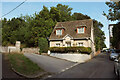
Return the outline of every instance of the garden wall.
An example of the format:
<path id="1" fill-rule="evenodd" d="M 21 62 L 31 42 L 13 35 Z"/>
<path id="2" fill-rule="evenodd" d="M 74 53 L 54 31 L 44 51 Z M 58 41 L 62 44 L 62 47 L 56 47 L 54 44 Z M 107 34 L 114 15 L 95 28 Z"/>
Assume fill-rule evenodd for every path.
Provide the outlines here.
<path id="1" fill-rule="evenodd" d="M 8 51 L 8 47 L 4 47 L 0 46 L 0 52 L 5 53 L 9 52 Z"/>
<path id="2" fill-rule="evenodd" d="M 52 53 L 49 55 L 57 58 L 59 58 L 64 59 L 69 61 L 82 63 L 90 59 L 91 59 L 91 55 L 85 54 L 81 54 L 75 53 L 77 54 L 72 54 L 68 53 L 70 54 L 64 53 L 65 54 L 56 53 Z"/>
<path id="3" fill-rule="evenodd" d="M 5 46 L 0 46 L 0 52 L 3 53 L 7 53 L 11 52 L 9 53 L 13 52 L 17 52 L 20 53 L 18 52 L 27 53 L 39 53 L 39 48 L 23 48 L 21 52 L 20 49 L 13 46 L 3 47 Z"/>
<path id="4" fill-rule="evenodd" d="M 23 48 L 22 51 L 22 53 L 39 53 L 39 48 Z"/>

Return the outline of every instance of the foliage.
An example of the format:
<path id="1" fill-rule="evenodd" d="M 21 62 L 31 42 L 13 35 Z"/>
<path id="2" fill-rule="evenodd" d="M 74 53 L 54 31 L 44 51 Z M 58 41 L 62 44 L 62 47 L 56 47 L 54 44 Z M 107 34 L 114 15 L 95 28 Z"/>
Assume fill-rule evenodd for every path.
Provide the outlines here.
<path id="1" fill-rule="evenodd" d="M 39 38 L 39 41 L 40 53 L 47 52 L 48 50 L 48 42 L 46 38 Z"/>
<path id="2" fill-rule="evenodd" d="M 86 54 L 90 54 L 91 52 L 91 48 L 87 47 L 52 47 L 48 49 L 51 50 L 49 51 L 56 53 L 66 53 L 73 52 L 73 53 L 77 52 Z"/>
<path id="3" fill-rule="evenodd" d="M 118 45 L 119 47 L 120 37 L 120 22 L 116 24 L 113 29 L 113 33 L 112 46 L 118 49 L 119 48 Z"/>
<path id="4" fill-rule="evenodd" d="M 114 24 L 113 31 L 113 38 L 111 40 L 112 46 L 116 48 L 118 48 L 118 47 L 120 43 L 120 20 L 119 22 L 120 18 L 120 1 L 118 2 L 106 2 L 106 4 L 110 9 L 109 8 L 109 13 L 108 14 L 104 13 L 105 14 L 102 14 L 106 16 L 108 20 L 115 21 L 119 20 L 118 21 L 118 22 L 115 26 Z"/>
<path id="5" fill-rule="evenodd" d="M 109 8 L 109 13 L 107 15 L 104 11 L 103 14 L 103 15 L 107 17 L 107 19 L 112 21 L 119 20 L 120 20 L 120 1 L 118 2 L 106 2 L 106 4 L 110 9 Z"/>
<path id="6" fill-rule="evenodd" d="M 74 20 L 79 20 L 90 19 L 90 17 L 86 15 L 84 15 L 81 13 L 74 13 L 72 16 Z"/>
<path id="7" fill-rule="evenodd" d="M 6 54 L 6 56 L 10 62 L 11 66 L 18 72 L 25 75 L 29 75 L 38 74 L 38 72 L 43 72 L 43 71 L 38 65 L 34 63 L 23 55 L 24 54 L 13 53 L 11 54 Z"/>
<path id="8" fill-rule="evenodd" d="M 71 13 L 72 9 L 72 8 L 67 5 L 58 4 L 56 7 L 51 7 L 49 10 L 47 7 L 43 6 L 43 9 L 38 13 L 33 14 L 35 15 L 29 16 L 30 15 L 22 16 L 21 14 L 21 16 L 17 18 L 14 18 L 7 20 L 5 17 L 2 21 L 2 39 L 3 46 L 14 45 L 16 40 L 21 41 L 22 45 L 24 45 L 24 47 L 38 47 L 39 41 L 41 37 L 44 38 L 49 37 L 51 33 L 52 32 L 54 27 L 57 22 L 71 21 L 76 20 L 91 19 L 90 17 L 81 13 Z M 104 26 L 101 23 L 95 20 L 94 21 L 94 30 L 96 50 L 98 50 L 104 47 L 105 47 L 104 40 L 105 40 L 104 33 L 101 29 Z"/>
<path id="9" fill-rule="evenodd" d="M 101 29 L 103 26 L 101 23 L 95 20 L 93 20 L 94 32 L 95 43 L 96 51 L 101 50 L 101 49 L 106 47 L 105 43 L 104 42 L 105 38 L 105 34 L 104 33 Z"/>

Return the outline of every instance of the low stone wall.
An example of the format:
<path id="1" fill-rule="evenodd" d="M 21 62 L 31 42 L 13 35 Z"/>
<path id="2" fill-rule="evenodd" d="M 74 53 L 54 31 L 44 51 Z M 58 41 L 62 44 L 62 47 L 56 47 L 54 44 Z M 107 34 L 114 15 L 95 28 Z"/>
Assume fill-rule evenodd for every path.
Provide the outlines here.
<path id="1" fill-rule="evenodd" d="M 14 52 L 19 53 L 22 51 L 19 50 L 21 49 L 14 46 L 8 46 L 8 52 L 11 53 L 13 52 L 16 53 Z"/>
<path id="2" fill-rule="evenodd" d="M 8 47 L 6 47 L 0 46 L 0 52 L 5 53 L 9 52 L 8 51 Z"/>
<path id="3" fill-rule="evenodd" d="M 14 46 L 7 46 L 9 47 L 0 46 L 0 52 L 3 53 L 10 53 L 8 52 L 12 53 L 10 52 L 16 52 L 21 53 L 19 52 L 26 53 L 39 53 L 39 48 L 23 48 L 21 52 L 20 48 L 18 48 Z"/>
<path id="4" fill-rule="evenodd" d="M 55 57 L 59 58 L 64 59 L 69 61 L 82 63 L 90 59 L 91 59 L 91 55 L 83 54 L 76 54 L 78 53 L 74 54 L 72 54 L 68 53 L 70 54 L 64 53 L 65 54 L 56 53 L 52 53 L 49 55 Z"/>
<path id="5" fill-rule="evenodd" d="M 39 53 L 39 48 L 23 48 L 22 51 L 22 53 Z"/>

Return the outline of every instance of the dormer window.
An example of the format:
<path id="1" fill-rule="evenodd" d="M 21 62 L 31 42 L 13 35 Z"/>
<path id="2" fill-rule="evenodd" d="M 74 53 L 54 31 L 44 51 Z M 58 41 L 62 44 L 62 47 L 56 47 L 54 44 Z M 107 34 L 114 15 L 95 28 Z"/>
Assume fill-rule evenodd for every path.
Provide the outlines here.
<path id="1" fill-rule="evenodd" d="M 79 27 L 78 29 L 77 27 L 77 32 L 78 34 L 85 33 L 85 27 Z"/>
<path id="2" fill-rule="evenodd" d="M 58 29 L 60 30 L 56 30 L 56 35 L 62 35 L 62 29 Z"/>

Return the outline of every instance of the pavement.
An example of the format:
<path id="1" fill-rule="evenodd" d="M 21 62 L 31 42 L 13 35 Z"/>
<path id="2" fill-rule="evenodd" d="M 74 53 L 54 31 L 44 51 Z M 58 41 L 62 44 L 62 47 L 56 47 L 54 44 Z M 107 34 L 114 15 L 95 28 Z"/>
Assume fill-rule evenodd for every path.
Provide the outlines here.
<path id="1" fill-rule="evenodd" d="M 114 71 L 114 61 L 109 60 L 109 55 L 105 54 L 101 54 L 95 57 L 89 61 L 85 63 L 79 64 L 74 67 L 71 67 L 73 68 L 67 70 L 64 72 L 60 73 L 56 75 L 54 75 L 50 78 L 116 78 Z"/>
<path id="2" fill-rule="evenodd" d="M 0 80 L 2 79 L 2 54 L 0 52 Z"/>
<path id="3" fill-rule="evenodd" d="M 47 56 L 35 54 L 28 53 L 24 53 L 24 55 L 34 62 L 38 64 L 38 66 L 45 70 L 46 71 L 52 73 L 58 73 L 65 70 L 66 69 L 76 64 L 76 63 L 68 61 L 55 58 Z"/>
<path id="4" fill-rule="evenodd" d="M 5 60 L 5 56 L 1 54 L 0 55 L 2 55 L 2 78 L 3 80 L 6 79 L 14 79 L 12 78 L 17 79 L 23 78 L 22 77 L 16 74 L 11 68 L 10 64 L 6 58 Z"/>

